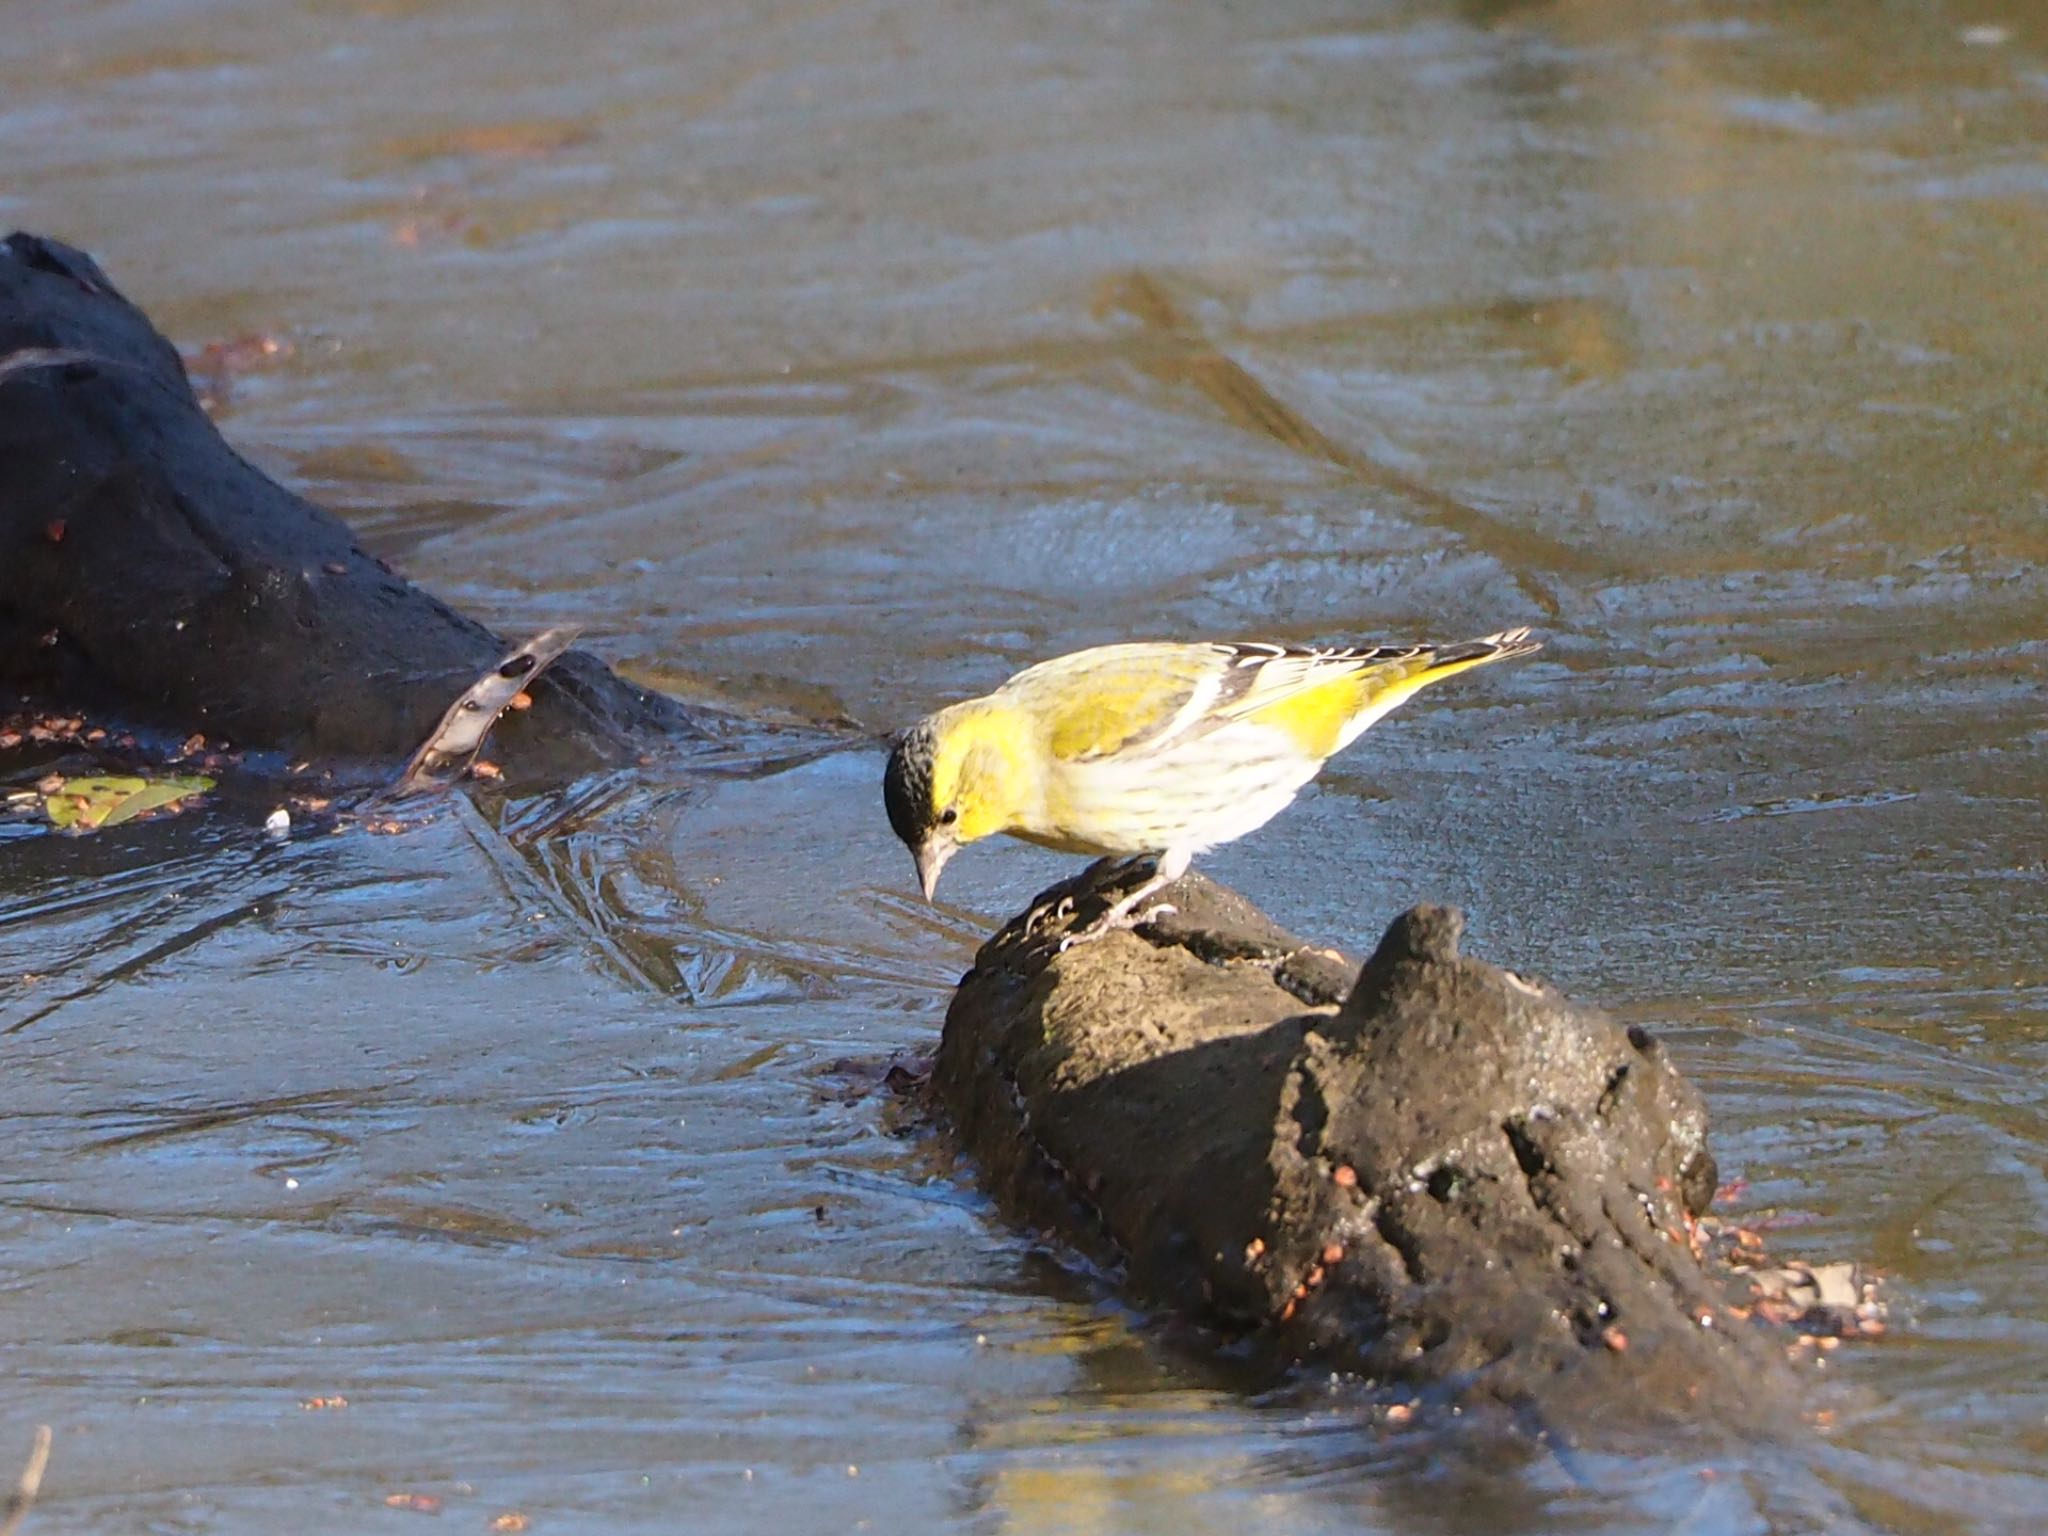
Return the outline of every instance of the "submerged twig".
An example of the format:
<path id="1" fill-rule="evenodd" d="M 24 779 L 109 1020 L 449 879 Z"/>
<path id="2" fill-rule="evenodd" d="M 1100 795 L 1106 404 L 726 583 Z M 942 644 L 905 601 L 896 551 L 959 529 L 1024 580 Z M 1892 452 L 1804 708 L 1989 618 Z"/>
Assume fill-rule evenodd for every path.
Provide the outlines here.
<path id="1" fill-rule="evenodd" d="M 5 1504 L 0 1510 L 0 1536 L 13 1536 L 33 1506 L 38 1495 L 51 1448 L 52 1432 L 48 1425 L 37 1426 L 28 1460 Z"/>
<path id="2" fill-rule="evenodd" d="M 469 687 L 450 707 L 386 794 L 394 798 L 446 789 L 456 782 L 481 750 L 490 730 L 505 709 L 569 647 L 581 630 L 575 627 L 549 629 L 519 646 Z"/>

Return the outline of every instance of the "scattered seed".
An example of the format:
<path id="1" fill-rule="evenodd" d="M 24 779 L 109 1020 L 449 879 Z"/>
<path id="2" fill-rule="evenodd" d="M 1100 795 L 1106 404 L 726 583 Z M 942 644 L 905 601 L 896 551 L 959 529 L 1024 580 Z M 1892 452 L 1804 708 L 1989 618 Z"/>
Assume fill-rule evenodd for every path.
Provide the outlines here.
<path id="1" fill-rule="evenodd" d="M 442 1499 L 433 1495 L 403 1492 L 387 1495 L 384 1500 L 385 1506 L 423 1514 L 438 1515 L 442 1509 Z"/>
<path id="2" fill-rule="evenodd" d="M 1341 1188 L 1355 1188 L 1358 1182 L 1355 1170 L 1350 1165 L 1338 1165 L 1331 1174 L 1332 1181 Z"/>

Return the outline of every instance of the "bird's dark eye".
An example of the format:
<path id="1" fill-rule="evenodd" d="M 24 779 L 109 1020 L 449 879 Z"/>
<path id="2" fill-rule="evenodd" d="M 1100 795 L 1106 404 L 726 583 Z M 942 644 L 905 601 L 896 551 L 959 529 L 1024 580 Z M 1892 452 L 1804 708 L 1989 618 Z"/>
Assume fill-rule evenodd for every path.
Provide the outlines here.
<path id="1" fill-rule="evenodd" d="M 958 807 L 947 807 L 938 818 L 939 826 L 950 826 L 957 822 L 959 815 Z"/>

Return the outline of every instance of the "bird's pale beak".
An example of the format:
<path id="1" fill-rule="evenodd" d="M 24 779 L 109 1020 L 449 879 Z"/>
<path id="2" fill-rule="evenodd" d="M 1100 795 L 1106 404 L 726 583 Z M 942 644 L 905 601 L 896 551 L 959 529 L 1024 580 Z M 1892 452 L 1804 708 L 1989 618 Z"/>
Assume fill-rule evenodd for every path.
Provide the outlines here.
<path id="1" fill-rule="evenodd" d="M 932 902 L 943 867 L 957 850 L 958 844 L 951 840 L 934 836 L 914 850 L 914 857 L 922 892 L 928 904 Z"/>

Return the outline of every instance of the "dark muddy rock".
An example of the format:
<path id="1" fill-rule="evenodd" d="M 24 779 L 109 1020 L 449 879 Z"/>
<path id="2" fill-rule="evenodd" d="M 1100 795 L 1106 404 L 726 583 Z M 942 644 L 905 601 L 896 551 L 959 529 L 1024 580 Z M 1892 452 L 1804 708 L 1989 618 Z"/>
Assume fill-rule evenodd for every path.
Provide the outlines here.
<path id="1" fill-rule="evenodd" d="M 330 757 L 404 760 L 458 695 L 509 648 L 508 642 L 404 580 L 359 547 L 345 522 L 268 479 L 224 442 L 195 397 L 178 354 L 86 255 L 49 239 L 19 233 L 0 242 L 0 620 L 0 679 L 34 700 L 102 712 L 179 735 L 197 731 L 244 746 Z M 654 741 L 698 734 L 679 704 L 622 681 L 591 655 L 570 652 L 535 689 L 538 708 L 504 722 L 503 757 L 522 776 L 549 775 L 631 758 Z"/>
<path id="2" fill-rule="evenodd" d="M 948 1012 L 935 1083 L 991 1188 L 1011 1210 L 1118 1268 L 1137 1293 L 1267 1346 L 1280 1362 L 1311 1361 L 1465 1402 L 1493 1398 L 1556 1426 L 1716 1415 L 1745 1426 L 1790 1413 L 1797 1394 L 1780 1342 L 1728 1312 L 1723 1280 L 1696 1257 L 1690 1234 L 1716 1183 L 1702 1103 L 1652 1036 L 1573 1003 L 1549 986 L 1459 954 L 1460 914 L 1421 906 L 1398 917 L 1365 966 L 1287 935 L 1234 894 L 1192 875 L 1164 894 L 1180 912 L 1138 933 L 1121 932 L 1059 952 L 1058 939 L 1099 912 L 1119 881 L 1099 868 L 1043 896 L 1051 911 L 1013 921 L 983 947 Z"/>

